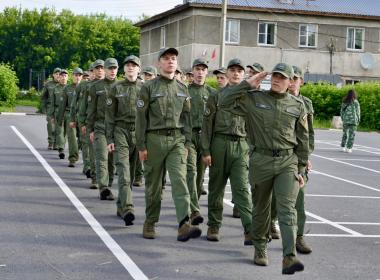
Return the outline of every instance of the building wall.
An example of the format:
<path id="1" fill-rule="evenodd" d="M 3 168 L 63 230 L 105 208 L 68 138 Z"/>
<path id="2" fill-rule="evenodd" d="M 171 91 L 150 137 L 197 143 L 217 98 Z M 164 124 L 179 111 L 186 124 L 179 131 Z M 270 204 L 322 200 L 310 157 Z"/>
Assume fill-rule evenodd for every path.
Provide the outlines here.
<path id="1" fill-rule="evenodd" d="M 335 51 L 333 55 L 333 73 L 345 76 L 368 77 L 380 77 L 380 22 L 365 20 L 308 16 L 289 14 L 257 13 L 246 11 L 228 11 L 228 18 L 235 18 L 240 20 L 240 41 L 238 45 L 230 44 L 226 46 L 225 66 L 230 58 L 239 57 L 247 64 L 260 61 L 269 71 L 279 61 L 298 65 L 304 70 L 313 73 L 325 74 L 330 72 L 330 54 L 327 45 L 332 41 L 335 47 Z M 179 48 L 181 69 L 188 70 L 194 58 L 203 56 L 210 61 L 210 70 L 219 67 L 220 11 L 215 9 L 192 8 L 167 18 L 153 23 L 142 28 L 141 39 L 141 57 L 143 64 L 152 64 L 156 59 L 159 50 L 161 26 L 166 26 L 166 38 L 167 46 L 173 46 Z M 277 23 L 276 46 L 257 46 L 258 21 L 268 21 Z M 301 23 L 313 23 L 318 25 L 317 47 L 313 48 L 299 47 L 299 27 Z M 346 50 L 347 27 L 365 27 L 365 34 L 364 51 L 350 51 Z M 360 60 L 364 52 L 372 53 L 377 65 L 371 70 L 364 70 L 360 64 Z M 216 52 L 216 58 L 211 58 L 212 52 Z"/>

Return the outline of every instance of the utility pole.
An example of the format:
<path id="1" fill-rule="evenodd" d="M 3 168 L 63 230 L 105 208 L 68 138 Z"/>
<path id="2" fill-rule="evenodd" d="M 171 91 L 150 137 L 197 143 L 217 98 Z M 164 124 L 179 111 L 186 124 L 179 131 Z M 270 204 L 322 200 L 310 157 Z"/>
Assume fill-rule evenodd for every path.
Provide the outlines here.
<path id="1" fill-rule="evenodd" d="M 332 60 L 334 52 L 336 51 L 336 48 L 332 37 L 331 36 L 329 44 L 327 46 L 328 50 L 329 48 L 330 58 L 330 75 L 334 74 L 333 73 L 333 60 Z"/>
<path id="2" fill-rule="evenodd" d="M 227 6 L 228 0 L 223 0 L 222 5 L 222 10 L 221 25 L 220 44 L 220 54 L 219 67 L 223 67 L 224 66 L 225 50 L 225 36 L 226 28 L 227 10 Z"/>

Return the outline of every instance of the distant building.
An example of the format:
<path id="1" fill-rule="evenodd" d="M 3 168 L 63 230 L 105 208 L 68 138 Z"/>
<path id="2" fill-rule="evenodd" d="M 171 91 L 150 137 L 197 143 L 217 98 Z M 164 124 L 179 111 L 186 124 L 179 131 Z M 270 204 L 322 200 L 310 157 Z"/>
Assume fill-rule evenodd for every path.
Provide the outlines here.
<path id="1" fill-rule="evenodd" d="M 319 75 L 325 77 L 334 74 L 331 79 L 335 81 L 337 74 L 344 81 L 349 83 L 364 80 L 380 79 L 380 8 L 379 1 L 370 0 L 229 0 L 228 4 L 226 34 L 225 32 L 226 48 L 225 65 L 230 58 L 238 57 L 248 64 L 255 62 L 262 63 L 268 71 L 278 62 L 284 62 L 297 65 L 315 78 Z M 140 56 L 144 65 L 156 64 L 157 54 L 161 47 L 169 46 L 178 48 L 180 52 L 180 61 L 181 69 L 188 70 L 193 59 L 197 57 L 204 57 L 209 60 L 211 70 L 219 66 L 221 7 L 221 0 L 194 0 L 185 2 L 181 5 L 136 24 L 141 29 L 140 50 Z"/>

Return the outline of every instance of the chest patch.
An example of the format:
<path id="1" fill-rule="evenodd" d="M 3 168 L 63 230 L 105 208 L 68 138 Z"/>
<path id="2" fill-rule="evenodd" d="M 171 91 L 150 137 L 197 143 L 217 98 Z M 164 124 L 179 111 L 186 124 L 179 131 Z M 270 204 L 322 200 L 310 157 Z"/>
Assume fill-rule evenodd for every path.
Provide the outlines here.
<path id="1" fill-rule="evenodd" d="M 263 109 L 271 110 L 273 108 L 269 105 L 260 103 L 256 103 L 256 107 Z"/>

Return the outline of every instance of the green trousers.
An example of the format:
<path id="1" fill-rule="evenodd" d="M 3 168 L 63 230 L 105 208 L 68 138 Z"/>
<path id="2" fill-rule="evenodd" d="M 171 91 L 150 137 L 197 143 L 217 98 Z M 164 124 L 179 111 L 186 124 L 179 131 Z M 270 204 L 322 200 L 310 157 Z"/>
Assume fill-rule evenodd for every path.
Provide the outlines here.
<path id="1" fill-rule="evenodd" d="M 295 206 L 299 190 L 298 176 L 297 171 L 297 157 L 295 154 L 279 157 L 273 157 L 259 153 L 253 152 L 250 161 L 250 177 L 250 182 L 255 183 L 252 187 L 253 210 L 252 215 L 252 234 L 255 247 L 262 250 L 267 247 L 267 236 L 271 220 L 271 210 L 272 194 L 276 198 L 275 202 L 278 215 L 278 219 L 282 238 L 283 252 L 283 256 L 291 255 L 295 255 L 295 245 L 297 226 L 297 216 Z"/>
<path id="2" fill-rule="evenodd" d="M 135 179 L 133 180 L 138 181 L 142 180 L 143 174 L 144 174 L 143 170 L 143 166 L 141 161 L 140 161 L 138 157 L 137 158 L 136 162 L 135 175 Z"/>
<path id="3" fill-rule="evenodd" d="M 116 202 L 118 211 L 121 213 L 124 213 L 128 211 L 133 211 L 134 208 L 133 203 L 132 188 L 132 184 L 134 176 L 137 156 L 136 148 L 134 138 L 131 132 L 126 129 L 116 126 L 114 132 L 115 146 L 116 168 L 118 176 L 118 197 Z"/>
<path id="4" fill-rule="evenodd" d="M 223 200 L 225 188 L 228 178 L 230 181 L 232 194 L 235 206 L 239 209 L 242 224 L 245 232 L 250 232 L 252 223 L 252 203 L 248 185 L 248 154 L 249 148 L 247 142 L 243 139 L 235 141 L 216 134 L 211 145 L 211 152 L 212 164 L 209 170 L 208 219 L 208 225 L 213 226 L 220 227 L 222 223 L 223 207 Z"/>
<path id="5" fill-rule="evenodd" d="M 90 145 L 89 136 L 87 135 L 80 134 L 81 148 L 82 152 L 83 168 L 83 173 L 85 173 L 88 171 L 86 170 L 91 170 L 90 157 Z M 80 133 L 81 133 L 80 129 L 79 132 Z"/>
<path id="6" fill-rule="evenodd" d="M 185 147 L 185 137 L 179 131 L 175 135 L 169 136 L 156 134 L 153 132 L 147 132 L 147 144 L 148 158 L 144 163 L 145 187 L 146 215 L 146 220 L 151 223 L 156 223 L 159 219 L 161 204 L 162 178 L 165 165 L 170 177 L 172 191 L 172 197 L 174 201 L 178 224 L 185 219 L 189 219 L 190 209 L 190 197 L 186 182 L 186 163 L 187 163 Z"/>
<path id="7" fill-rule="evenodd" d="M 354 142 L 355 136 L 355 132 L 357 129 L 357 125 L 349 124 L 343 124 L 343 134 L 341 143 L 341 147 L 345 147 L 349 149 L 352 149 Z"/>
<path id="8" fill-rule="evenodd" d="M 55 131 L 55 126 L 51 121 L 51 117 L 47 116 L 46 118 L 47 124 L 48 142 L 48 144 L 51 145 L 55 146 L 55 136 L 54 129 Z"/>
<path id="9" fill-rule="evenodd" d="M 99 126 L 96 122 L 94 132 L 95 136 L 94 143 L 94 148 L 96 171 L 96 176 L 97 182 L 99 186 L 99 191 L 102 192 L 103 190 L 112 186 L 115 168 L 114 163 L 113 154 L 108 152 L 107 146 L 107 142 L 105 133 L 104 124 L 100 124 Z"/>
<path id="10" fill-rule="evenodd" d="M 70 117 L 69 112 L 66 111 L 65 114 L 64 119 L 64 123 L 68 142 L 69 156 L 68 158 L 70 162 L 75 162 L 79 160 L 79 155 L 77 137 L 77 129 L 75 128 L 71 128 L 70 125 Z"/>
<path id="11" fill-rule="evenodd" d="M 203 186 L 203 180 L 206 167 L 202 161 L 202 157 L 200 143 L 200 137 L 199 133 L 194 133 L 193 131 L 192 138 L 192 146 L 188 149 L 187 168 L 187 185 L 189 190 L 190 196 L 190 208 L 192 213 L 200 210 L 199 204 L 199 200 Z"/>
<path id="12" fill-rule="evenodd" d="M 59 150 L 63 150 L 65 148 L 66 140 L 66 121 L 64 118 L 63 123 L 59 124 L 57 123 L 57 119 L 55 116 L 55 123 L 54 138 L 55 136 L 54 142 Z"/>

